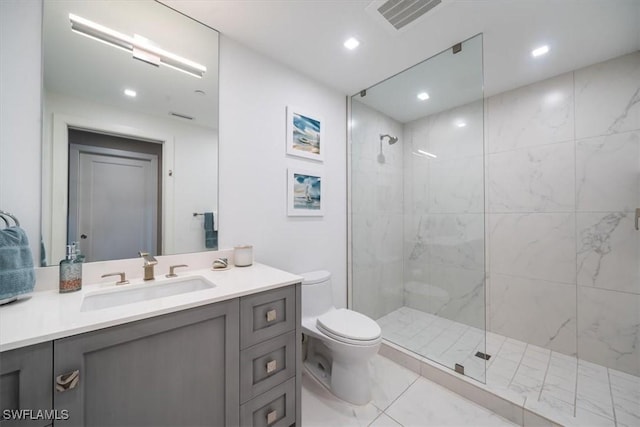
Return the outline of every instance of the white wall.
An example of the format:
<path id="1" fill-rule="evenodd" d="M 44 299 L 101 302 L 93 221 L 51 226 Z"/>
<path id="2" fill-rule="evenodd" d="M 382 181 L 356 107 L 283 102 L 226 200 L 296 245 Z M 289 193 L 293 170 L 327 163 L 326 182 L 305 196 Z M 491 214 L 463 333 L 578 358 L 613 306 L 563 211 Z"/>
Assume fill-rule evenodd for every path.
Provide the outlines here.
<path id="1" fill-rule="evenodd" d="M 346 306 L 346 100 L 344 95 L 333 91 L 269 59 L 263 57 L 222 35 L 220 39 L 220 237 L 223 247 L 247 243 L 253 244 L 255 257 L 259 261 L 295 273 L 325 268 L 333 273 L 334 299 L 339 306 Z M 325 121 L 325 157 L 323 163 L 286 156 L 286 105 L 294 105 L 322 116 Z M 325 213 L 323 217 L 287 217 L 286 209 L 287 167 L 314 168 L 324 172 L 325 198 Z"/>
<path id="2" fill-rule="evenodd" d="M 0 4 L 0 209 L 11 212 L 18 217 L 34 249 L 34 261 L 38 265 L 40 233 L 40 192 L 41 178 L 40 171 L 41 73 L 41 2 L 35 1 L 3 0 Z"/>
<path id="3" fill-rule="evenodd" d="M 333 273 L 335 301 L 338 306 L 346 306 L 346 100 L 344 95 L 329 89 L 222 36 L 220 56 L 220 199 L 220 247 L 225 248 L 242 243 L 254 244 L 255 260 L 295 273 L 326 268 Z M 2 47 L 0 59 L 2 66 L 2 130 L 0 144 L 0 208 L 14 211 L 21 219 L 32 241 L 39 241 L 40 224 L 41 146 L 40 124 L 41 84 L 41 1 L 19 1 L 4 0 L 0 2 L 2 21 Z M 285 152 L 286 105 L 295 105 L 324 116 L 326 128 L 326 152 L 323 164 L 286 157 Z M 325 217 L 286 217 L 286 171 L 288 167 L 305 167 L 314 166 L 324 172 L 325 198 Z"/>

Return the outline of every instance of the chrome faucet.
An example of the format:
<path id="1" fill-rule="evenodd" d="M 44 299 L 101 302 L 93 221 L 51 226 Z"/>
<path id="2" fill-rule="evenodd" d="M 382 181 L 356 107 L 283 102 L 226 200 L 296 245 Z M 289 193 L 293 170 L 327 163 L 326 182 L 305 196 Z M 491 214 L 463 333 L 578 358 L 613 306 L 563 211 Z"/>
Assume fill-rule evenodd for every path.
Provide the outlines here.
<path id="1" fill-rule="evenodd" d="M 139 252 L 139 254 L 144 260 L 144 266 L 143 264 L 144 272 L 144 281 L 155 280 L 154 273 L 154 266 L 158 263 L 154 256 L 148 253 L 144 252 Z"/>

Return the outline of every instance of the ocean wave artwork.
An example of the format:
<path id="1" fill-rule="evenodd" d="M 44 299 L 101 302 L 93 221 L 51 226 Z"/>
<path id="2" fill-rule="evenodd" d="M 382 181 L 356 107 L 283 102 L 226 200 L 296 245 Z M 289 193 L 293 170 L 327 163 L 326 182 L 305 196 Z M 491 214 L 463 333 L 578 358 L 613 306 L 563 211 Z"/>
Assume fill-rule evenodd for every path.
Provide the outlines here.
<path id="1" fill-rule="evenodd" d="M 312 153 L 316 154 L 320 154 L 320 129 L 321 125 L 320 121 L 303 115 L 298 113 L 293 113 L 293 149 Z"/>

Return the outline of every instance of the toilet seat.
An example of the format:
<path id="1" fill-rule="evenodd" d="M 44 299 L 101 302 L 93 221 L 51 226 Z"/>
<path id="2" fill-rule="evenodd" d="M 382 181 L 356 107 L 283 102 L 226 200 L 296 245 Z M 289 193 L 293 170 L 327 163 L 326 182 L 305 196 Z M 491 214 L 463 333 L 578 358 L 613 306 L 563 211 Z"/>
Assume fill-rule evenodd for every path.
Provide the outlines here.
<path id="1" fill-rule="evenodd" d="M 381 338 L 381 330 L 378 324 L 367 316 L 351 310 L 345 309 L 336 309 L 328 312 L 317 318 L 316 325 L 319 331 L 336 340 L 353 345 L 370 345 Z"/>

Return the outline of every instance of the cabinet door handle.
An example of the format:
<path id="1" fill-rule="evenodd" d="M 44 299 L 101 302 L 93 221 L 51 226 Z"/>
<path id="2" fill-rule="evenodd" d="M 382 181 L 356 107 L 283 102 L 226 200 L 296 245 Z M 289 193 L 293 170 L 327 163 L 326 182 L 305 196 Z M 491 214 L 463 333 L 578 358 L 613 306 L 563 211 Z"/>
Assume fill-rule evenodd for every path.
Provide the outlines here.
<path id="1" fill-rule="evenodd" d="M 269 322 L 275 321 L 277 317 L 277 313 L 276 309 L 271 309 L 266 312 L 266 321 Z"/>
<path id="2" fill-rule="evenodd" d="M 635 213 L 635 228 L 636 230 L 640 230 L 639 226 L 640 212 L 640 208 L 636 208 Z"/>
<path id="3" fill-rule="evenodd" d="M 79 381 L 79 370 L 74 370 L 74 371 L 63 374 L 56 377 L 56 390 L 59 392 L 64 392 L 70 390 L 74 388 L 78 385 Z"/>
<path id="4" fill-rule="evenodd" d="M 273 411 L 268 412 L 266 416 L 267 422 L 268 425 L 273 424 L 277 419 L 277 411 L 275 410 L 271 410 Z"/>
<path id="5" fill-rule="evenodd" d="M 277 370 L 277 362 L 276 360 L 272 360 L 266 363 L 266 372 L 269 374 Z"/>

